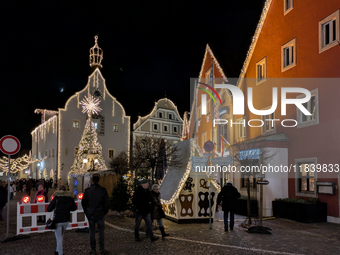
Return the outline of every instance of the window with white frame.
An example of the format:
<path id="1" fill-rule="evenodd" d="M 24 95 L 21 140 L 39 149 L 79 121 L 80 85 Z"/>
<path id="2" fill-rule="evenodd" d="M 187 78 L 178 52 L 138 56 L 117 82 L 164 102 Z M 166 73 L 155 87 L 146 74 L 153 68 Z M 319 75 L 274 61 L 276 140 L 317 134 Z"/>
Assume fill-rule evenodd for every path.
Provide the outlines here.
<path id="1" fill-rule="evenodd" d="M 283 0 L 284 4 L 284 15 L 285 15 L 290 12 L 293 8 L 293 0 Z"/>
<path id="2" fill-rule="evenodd" d="M 236 126 L 237 131 L 238 135 L 239 140 L 240 138 L 244 138 L 245 136 L 245 119 L 241 118 L 242 119 L 238 119 L 237 122 L 233 123 L 233 125 L 237 125 Z"/>
<path id="3" fill-rule="evenodd" d="M 314 196 L 316 195 L 315 180 L 316 182 L 317 168 L 318 166 L 316 158 L 307 158 L 303 159 L 297 159 L 295 160 L 297 172 L 296 170 L 296 195 L 305 196 Z"/>
<path id="4" fill-rule="evenodd" d="M 178 131 L 177 126 L 174 126 L 174 132 L 178 133 Z"/>
<path id="5" fill-rule="evenodd" d="M 119 125 L 117 124 L 113 124 L 113 132 L 119 132 Z"/>
<path id="6" fill-rule="evenodd" d="M 153 126 L 153 130 L 159 130 L 158 125 L 158 123 L 154 123 Z"/>
<path id="7" fill-rule="evenodd" d="M 268 115 L 264 115 L 263 114 L 262 119 L 264 123 L 262 129 L 263 127 L 263 133 L 267 133 L 271 131 L 274 131 L 275 129 L 275 114 L 273 113 Z"/>
<path id="8" fill-rule="evenodd" d="M 73 120 L 73 128 L 78 129 L 79 129 L 79 120 Z"/>
<path id="9" fill-rule="evenodd" d="M 113 149 L 109 149 L 109 158 L 112 159 L 113 159 L 115 154 L 115 150 Z"/>
<path id="10" fill-rule="evenodd" d="M 159 118 L 163 118 L 163 113 L 161 112 L 158 113 Z"/>
<path id="11" fill-rule="evenodd" d="M 170 112 L 168 115 L 169 120 L 170 119 L 172 119 L 172 114 Z"/>
<path id="12" fill-rule="evenodd" d="M 318 110 L 319 106 L 318 101 L 318 88 L 314 90 L 310 91 L 311 95 L 311 99 L 307 102 L 302 104 L 308 111 L 311 115 L 305 115 L 301 110 L 297 108 L 297 115 L 298 123 L 297 128 L 299 128 L 318 124 L 319 122 Z M 306 96 L 304 94 L 297 97 L 298 98 L 302 98 Z"/>
<path id="13" fill-rule="evenodd" d="M 257 61 L 256 68 L 256 81 L 257 85 L 265 81 L 267 77 L 266 70 L 266 57 L 264 58 L 258 62 Z"/>
<path id="14" fill-rule="evenodd" d="M 98 128 L 98 123 L 97 122 L 93 122 L 94 128 L 96 131 Z"/>
<path id="15" fill-rule="evenodd" d="M 334 46 L 338 45 L 339 39 L 339 10 L 337 10 L 337 11 L 327 17 L 321 21 L 319 23 L 319 53 L 320 53 Z"/>
<path id="16" fill-rule="evenodd" d="M 164 125 L 163 128 L 164 132 L 169 132 L 169 126 L 168 125 Z"/>
<path id="17" fill-rule="evenodd" d="M 287 70 L 295 66 L 296 66 L 296 38 L 294 38 L 294 39 L 285 44 L 286 45 L 281 46 L 281 58 L 282 62 L 281 69 L 282 72 Z"/>

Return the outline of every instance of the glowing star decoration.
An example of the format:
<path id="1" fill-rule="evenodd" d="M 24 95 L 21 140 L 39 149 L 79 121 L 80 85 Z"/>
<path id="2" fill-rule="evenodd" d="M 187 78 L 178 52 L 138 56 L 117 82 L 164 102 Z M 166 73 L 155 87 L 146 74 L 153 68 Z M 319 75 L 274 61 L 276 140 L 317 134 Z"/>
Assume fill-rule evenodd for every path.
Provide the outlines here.
<path id="1" fill-rule="evenodd" d="M 82 113 L 87 113 L 87 114 L 89 118 L 94 114 L 98 115 L 98 113 L 102 110 L 99 105 L 101 101 L 97 98 L 96 98 L 91 95 L 87 96 L 89 97 L 84 96 L 84 99 L 79 103 L 81 104 L 83 108 Z"/>

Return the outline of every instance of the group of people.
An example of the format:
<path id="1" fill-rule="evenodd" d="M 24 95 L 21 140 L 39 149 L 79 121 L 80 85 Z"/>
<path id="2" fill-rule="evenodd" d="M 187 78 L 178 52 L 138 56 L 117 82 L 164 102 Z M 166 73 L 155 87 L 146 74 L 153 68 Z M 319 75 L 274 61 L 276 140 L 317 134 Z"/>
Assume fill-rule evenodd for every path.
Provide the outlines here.
<path id="1" fill-rule="evenodd" d="M 152 226 L 152 222 L 156 219 L 163 238 L 170 235 L 165 233 L 165 229 L 162 220 L 165 216 L 160 199 L 159 184 L 153 184 L 151 192 L 149 189 L 149 182 L 142 179 L 141 184 L 136 190 L 133 197 L 133 203 L 136 210 L 135 229 L 134 233 L 135 241 L 141 241 L 139 234 L 139 229 L 143 218 L 147 229 L 146 234 L 150 239 L 152 243 L 160 238 L 154 236 Z M 104 248 L 104 218 L 109 210 L 109 200 L 107 190 L 99 185 L 100 175 L 92 175 L 92 185 L 86 189 L 81 203 L 89 223 L 90 243 L 91 250 L 89 254 L 96 254 L 95 224 L 97 224 L 99 232 L 99 244 L 100 254 L 109 254 Z M 55 253 L 57 255 L 63 255 L 63 236 L 70 220 L 70 212 L 77 209 L 74 199 L 73 193 L 67 190 L 66 186 L 60 185 L 58 190 L 54 194 L 54 198 L 48 206 L 46 211 L 50 212 L 54 211 L 54 220 L 56 224 L 55 232 L 57 247 Z M 229 227 L 232 231 L 234 227 L 234 220 L 235 200 L 240 197 L 240 194 L 232 184 L 232 180 L 228 180 L 227 184 L 223 187 L 221 191 L 218 195 L 217 202 L 218 206 L 222 203 L 222 209 L 224 212 L 224 221 L 225 231 L 228 231 L 228 215 L 230 212 L 230 223 Z M 50 181 L 45 182 L 41 181 L 37 183 L 37 190 L 34 201 L 36 204 L 38 195 L 44 195 L 46 203 L 48 200 L 48 188 L 52 186 Z M 2 211 L 7 202 L 7 191 L 5 187 L 5 182 L 0 182 L 0 220 L 2 220 Z M 24 181 L 19 179 L 19 187 L 27 186 L 31 180 Z M 41 221 L 45 221 L 45 219 L 38 219 Z M 48 187 L 46 191 L 46 184 Z"/>

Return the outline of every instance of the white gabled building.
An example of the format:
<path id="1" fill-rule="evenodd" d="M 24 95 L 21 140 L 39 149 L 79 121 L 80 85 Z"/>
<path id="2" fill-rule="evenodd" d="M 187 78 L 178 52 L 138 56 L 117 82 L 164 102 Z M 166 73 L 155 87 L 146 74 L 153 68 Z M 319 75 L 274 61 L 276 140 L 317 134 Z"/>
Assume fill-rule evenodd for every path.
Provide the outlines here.
<path id="1" fill-rule="evenodd" d="M 154 107 L 150 114 L 143 117 L 139 116 L 137 122 L 133 126 L 133 139 L 135 142 L 136 136 L 149 135 L 155 135 L 160 136 L 166 140 L 171 143 L 176 143 L 181 141 L 181 137 L 183 125 L 183 121 L 178 112 L 176 105 L 170 100 L 166 98 L 163 98 L 156 102 Z"/>
<path id="2" fill-rule="evenodd" d="M 62 178 L 64 184 L 68 181 L 68 175 L 71 169 L 86 122 L 87 115 L 82 113 L 82 107 L 80 103 L 85 97 L 91 95 L 100 99 L 100 106 L 101 110 L 98 115 L 92 117 L 97 133 L 99 142 L 102 146 L 102 153 L 108 170 L 110 160 L 121 151 L 125 151 L 129 154 L 130 142 L 130 116 L 126 116 L 123 106 L 111 95 L 107 89 L 105 81 L 100 70 L 103 53 L 97 43 L 97 35 L 95 38 L 95 45 L 90 50 L 90 65 L 93 71 L 89 77 L 88 82 L 84 89 L 76 93 L 68 99 L 64 107 L 57 110 L 59 111 L 37 110 L 35 111 L 42 114 L 42 124 L 35 129 L 32 133 L 32 157 L 41 158 L 47 154 L 47 159 L 39 165 L 36 164 L 32 166 L 32 177 L 37 178 L 41 177 L 48 178 Z"/>

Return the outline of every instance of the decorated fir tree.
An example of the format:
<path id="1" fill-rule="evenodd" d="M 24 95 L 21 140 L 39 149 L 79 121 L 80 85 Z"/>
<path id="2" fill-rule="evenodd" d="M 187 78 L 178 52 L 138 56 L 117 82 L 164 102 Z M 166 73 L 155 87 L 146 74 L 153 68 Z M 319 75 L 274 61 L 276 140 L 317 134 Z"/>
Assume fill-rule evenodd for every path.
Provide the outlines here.
<path id="1" fill-rule="evenodd" d="M 94 170 L 97 171 L 105 170 L 106 168 L 104 159 L 102 155 L 102 147 L 98 140 L 96 129 L 94 128 L 94 124 L 92 121 L 92 114 L 97 114 L 102 110 L 99 106 L 100 100 L 95 98 L 90 95 L 89 97 L 85 97 L 81 103 L 83 109 L 82 113 L 87 113 L 87 119 L 81 139 L 79 143 L 79 148 L 76 155 L 73 165 L 71 166 L 71 170 L 76 173 L 79 173 L 87 171 L 86 167 L 86 163 L 83 161 L 89 159 L 94 161 L 93 166 Z"/>

